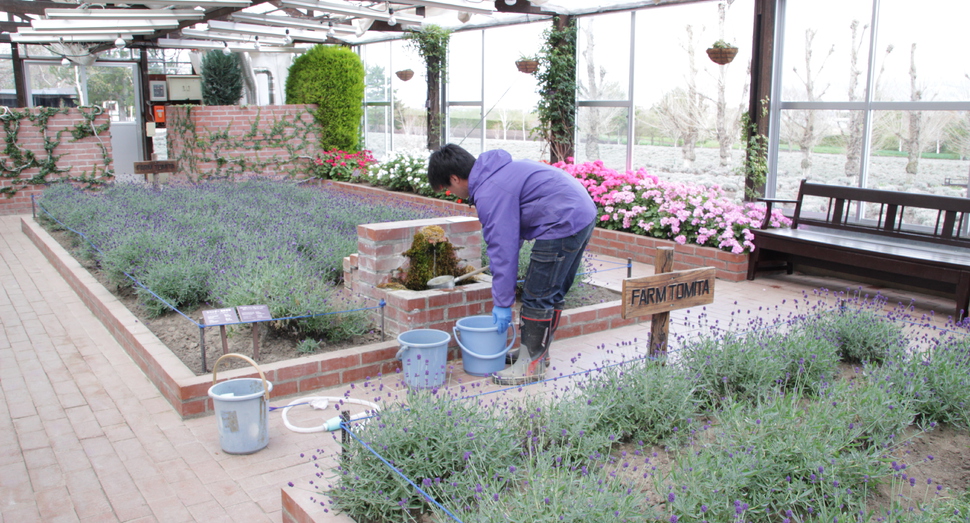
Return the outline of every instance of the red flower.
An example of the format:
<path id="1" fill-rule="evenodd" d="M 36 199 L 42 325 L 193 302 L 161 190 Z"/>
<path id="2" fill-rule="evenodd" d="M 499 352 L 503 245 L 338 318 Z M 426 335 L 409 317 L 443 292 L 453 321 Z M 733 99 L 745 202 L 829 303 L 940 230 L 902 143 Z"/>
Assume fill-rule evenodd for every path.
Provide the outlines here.
<path id="1" fill-rule="evenodd" d="M 462 203 L 462 199 L 458 198 L 456 201 L 456 203 L 460 203 L 458 204 Z"/>
<path id="2" fill-rule="evenodd" d="M 444 193 L 448 196 L 452 195 L 451 194 L 450 190 L 448 190 Z"/>

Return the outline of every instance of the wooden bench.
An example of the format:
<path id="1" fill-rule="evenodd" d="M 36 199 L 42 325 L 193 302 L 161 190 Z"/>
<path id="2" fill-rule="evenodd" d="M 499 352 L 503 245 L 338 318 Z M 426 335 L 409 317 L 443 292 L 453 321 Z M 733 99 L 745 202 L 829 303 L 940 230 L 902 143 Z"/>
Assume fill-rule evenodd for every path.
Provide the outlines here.
<path id="1" fill-rule="evenodd" d="M 796 200 L 766 199 L 767 211 L 761 228 L 753 231 L 755 248 L 750 256 L 747 278 L 752 281 L 759 270 L 785 268 L 790 275 L 796 263 L 952 294 L 956 299 L 955 318 L 961 318 L 970 306 L 970 233 L 970 199 L 809 183 L 803 179 Z M 778 203 L 795 203 L 791 229 L 768 229 L 772 205 Z M 912 218 L 918 215 L 926 225 L 915 225 Z M 860 216 L 859 207 L 864 207 L 864 214 Z"/>

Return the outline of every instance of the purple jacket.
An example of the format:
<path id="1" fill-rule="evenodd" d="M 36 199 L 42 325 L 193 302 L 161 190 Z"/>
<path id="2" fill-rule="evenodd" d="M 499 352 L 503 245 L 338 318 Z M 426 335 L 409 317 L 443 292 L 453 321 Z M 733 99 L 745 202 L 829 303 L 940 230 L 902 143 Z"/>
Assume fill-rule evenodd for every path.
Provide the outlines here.
<path id="1" fill-rule="evenodd" d="M 482 225 L 493 277 L 492 288 L 494 306 L 510 307 L 514 302 L 519 250 L 523 241 L 537 239 L 561 239 L 575 234 L 593 222 L 597 208 L 580 182 L 563 171 L 546 164 L 529 160 L 513 161 L 510 154 L 503 150 L 492 150 L 480 154 L 469 176 L 469 191 Z"/>

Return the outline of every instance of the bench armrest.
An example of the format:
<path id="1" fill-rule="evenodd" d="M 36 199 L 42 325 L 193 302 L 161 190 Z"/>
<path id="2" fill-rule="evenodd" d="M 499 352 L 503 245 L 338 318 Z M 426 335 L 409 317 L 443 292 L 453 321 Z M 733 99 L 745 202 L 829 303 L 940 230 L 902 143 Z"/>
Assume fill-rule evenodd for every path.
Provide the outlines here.
<path id="1" fill-rule="evenodd" d="M 760 229 L 764 230 L 769 228 L 770 220 L 773 204 L 777 203 L 780 204 L 797 204 L 798 200 L 771 198 L 758 198 L 757 201 L 766 203 L 765 215 L 762 223 Z"/>

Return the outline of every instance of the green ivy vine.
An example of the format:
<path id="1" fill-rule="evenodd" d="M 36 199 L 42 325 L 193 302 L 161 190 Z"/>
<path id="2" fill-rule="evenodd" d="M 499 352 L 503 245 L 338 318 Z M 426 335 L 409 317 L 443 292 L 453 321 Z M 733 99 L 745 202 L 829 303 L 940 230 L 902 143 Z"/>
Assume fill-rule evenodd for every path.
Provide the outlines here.
<path id="1" fill-rule="evenodd" d="M 557 16 L 553 18 L 553 25 L 543 32 L 544 43 L 538 57 L 540 64 L 539 70 L 534 73 L 537 79 L 540 98 L 536 110 L 539 123 L 532 131 L 533 135 L 545 140 L 550 144 L 552 162 L 563 161 L 568 157 L 573 155 L 574 143 L 576 91 L 576 54 L 577 28 L 575 19 L 569 18 L 564 20 Z"/>
<path id="2" fill-rule="evenodd" d="M 200 132 L 192 116 L 193 106 L 186 106 L 184 112 L 179 113 L 168 121 L 168 132 L 184 145 L 175 158 L 179 173 L 185 176 L 188 181 L 195 183 L 210 180 L 231 180 L 237 177 L 272 169 L 294 178 L 307 172 L 307 166 L 303 160 L 309 159 L 305 151 L 317 149 L 319 144 L 318 133 L 320 128 L 312 118 L 305 122 L 303 118 L 286 117 L 270 121 L 268 126 L 261 126 L 262 118 L 260 109 L 250 123 L 248 131 L 241 136 L 233 136 L 230 131 L 236 123 L 231 122 L 223 129 Z M 250 158 L 239 153 L 245 151 L 261 151 L 265 149 L 284 149 L 287 154 Z M 203 164 L 214 164 L 214 168 L 203 169 Z"/>
<path id="3" fill-rule="evenodd" d="M 110 123 L 106 122 L 100 125 L 95 125 L 96 118 L 104 113 L 100 106 L 82 106 L 77 108 L 84 122 L 78 122 L 69 130 L 73 143 L 92 136 L 97 137 L 104 168 L 99 172 L 98 167 L 94 166 L 90 174 L 86 170 L 79 176 L 68 175 L 71 169 L 59 167 L 58 162 L 65 154 L 56 154 L 56 150 L 62 143 L 63 128 L 52 134 L 48 127 L 50 119 L 59 114 L 68 114 L 70 109 L 49 107 L 31 108 L 20 111 L 8 109 L 0 116 L 4 134 L 3 138 L 4 144 L 3 152 L 4 158 L 0 159 L 0 177 L 11 180 L 11 184 L 0 189 L 0 193 L 10 198 L 26 187 L 66 181 L 76 182 L 90 188 L 102 185 L 106 179 L 113 177 L 113 172 L 110 167 L 112 160 L 105 144 L 101 140 L 101 134 L 108 130 Z M 43 155 L 21 145 L 20 138 L 21 123 L 26 119 L 39 129 L 43 138 Z M 36 168 L 37 172 L 33 176 L 24 177 L 25 172 Z"/>

